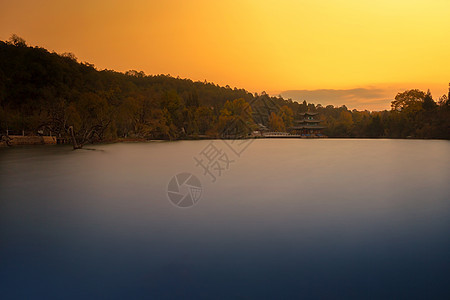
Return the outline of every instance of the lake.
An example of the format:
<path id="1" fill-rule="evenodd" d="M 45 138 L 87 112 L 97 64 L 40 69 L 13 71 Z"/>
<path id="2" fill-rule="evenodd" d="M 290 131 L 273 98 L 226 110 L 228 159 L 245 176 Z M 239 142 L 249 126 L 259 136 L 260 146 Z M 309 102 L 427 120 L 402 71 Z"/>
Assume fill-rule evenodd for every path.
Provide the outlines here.
<path id="1" fill-rule="evenodd" d="M 301 298 L 305 299 L 368 298 L 450 298 L 450 141 L 432 140 L 294 139 L 262 139 L 231 142 L 216 140 L 109 144 L 89 146 L 85 149 L 74 151 L 68 146 L 41 146 L 0 149 L 0 299 L 160 299 L 194 298 L 198 299 Z M 199 179 L 188 186 L 187 176 Z M 180 200 L 179 195 L 192 197 Z"/>

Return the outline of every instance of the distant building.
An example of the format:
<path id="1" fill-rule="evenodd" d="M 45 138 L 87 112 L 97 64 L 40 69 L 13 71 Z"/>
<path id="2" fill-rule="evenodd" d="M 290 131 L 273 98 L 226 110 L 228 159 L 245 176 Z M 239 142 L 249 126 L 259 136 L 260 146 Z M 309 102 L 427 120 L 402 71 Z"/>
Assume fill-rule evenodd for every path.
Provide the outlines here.
<path id="1" fill-rule="evenodd" d="M 295 125 L 289 128 L 289 131 L 293 134 L 308 136 L 323 136 L 322 131 L 325 127 L 320 125 L 321 120 L 318 117 L 318 113 L 314 112 L 307 112 L 299 114 L 300 120 L 294 120 Z"/>

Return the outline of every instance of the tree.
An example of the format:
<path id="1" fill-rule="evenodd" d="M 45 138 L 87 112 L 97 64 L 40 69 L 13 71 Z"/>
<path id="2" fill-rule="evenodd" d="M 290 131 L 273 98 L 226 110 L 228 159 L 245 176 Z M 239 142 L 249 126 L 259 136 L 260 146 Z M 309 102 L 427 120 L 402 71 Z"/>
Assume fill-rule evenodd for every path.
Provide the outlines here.
<path id="1" fill-rule="evenodd" d="M 183 100 L 173 88 L 164 94 L 161 104 L 160 109 L 167 109 L 168 113 L 170 114 L 170 118 L 176 127 L 181 130 L 185 125 L 185 119 L 183 115 L 184 108 L 185 108 Z"/>
<path id="2" fill-rule="evenodd" d="M 279 115 L 282 119 L 286 129 L 293 126 L 293 116 L 294 114 L 292 109 L 286 105 L 285 105 L 280 108 Z"/>
<path id="3" fill-rule="evenodd" d="M 80 100 L 69 105 L 67 112 L 68 119 L 67 122 L 66 129 L 72 139 L 73 147 L 75 149 L 81 149 L 85 144 L 102 140 L 105 131 L 110 124 L 112 119 L 110 108 L 106 100 L 93 93 L 87 93 L 80 96 Z"/>
<path id="4" fill-rule="evenodd" d="M 433 110 L 436 106 L 436 104 L 431 95 L 430 90 L 428 90 L 427 93 L 424 98 L 422 106 L 424 110 L 428 111 Z"/>
<path id="5" fill-rule="evenodd" d="M 367 132 L 368 136 L 373 137 L 378 137 L 383 136 L 384 131 L 383 124 L 382 124 L 380 116 L 378 114 L 374 116 L 376 117 L 372 117 L 371 120 L 368 125 Z"/>
<path id="6" fill-rule="evenodd" d="M 25 39 L 22 38 L 15 34 L 12 34 L 9 40 L 9 44 L 13 45 L 17 47 L 27 47 L 27 45 Z"/>
<path id="7" fill-rule="evenodd" d="M 269 119 L 269 128 L 273 131 L 279 132 L 283 132 L 286 131 L 286 127 L 284 122 L 281 116 L 278 115 L 273 112 L 272 112 Z"/>
<path id="8" fill-rule="evenodd" d="M 422 110 L 422 104 L 426 95 L 424 92 L 417 89 L 411 89 L 413 90 L 408 90 L 404 92 L 397 94 L 394 101 L 391 102 L 391 107 L 393 111 L 412 112 L 416 112 Z"/>
<path id="9" fill-rule="evenodd" d="M 218 132 L 223 136 L 245 137 L 252 132 L 254 126 L 254 122 L 252 116 L 252 110 L 248 102 L 246 102 L 244 98 L 240 98 L 232 101 L 227 101 L 222 109 L 219 117 L 218 126 Z"/>
<path id="10" fill-rule="evenodd" d="M 213 110 L 210 108 L 205 106 L 201 106 L 196 109 L 195 117 L 197 121 L 198 126 L 199 134 L 205 134 L 211 129 L 214 122 L 214 117 Z"/>
<path id="11" fill-rule="evenodd" d="M 450 102 L 448 96 L 444 94 L 444 95 L 440 97 L 438 103 L 440 107 L 447 105 L 448 107 L 450 104 Z"/>
<path id="12" fill-rule="evenodd" d="M 350 136 L 351 134 L 353 123 L 352 113 L 345 108 L 347 107 L 343 107 L 339 108 L 340 111 L 339 116 L 336 121 L 334 118 L 331 118 L 331 124 L 328 125 L 332 128 L 330 128 L 332 131 L 332 135 L 341 137 L 346 136 Z"/>
<path id="13" fill-rule="evenodd" d="M 129 70 L 125 72 L 125 75 L 139 78 L 142 78 L 146 76 L 144 72 L 143 71 Z"/>

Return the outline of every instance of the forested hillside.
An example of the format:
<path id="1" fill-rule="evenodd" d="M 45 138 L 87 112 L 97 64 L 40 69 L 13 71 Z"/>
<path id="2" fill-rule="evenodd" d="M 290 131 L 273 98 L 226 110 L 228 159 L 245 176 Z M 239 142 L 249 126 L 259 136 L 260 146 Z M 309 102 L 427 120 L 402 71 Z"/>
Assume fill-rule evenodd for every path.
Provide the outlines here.
<path id="1" fill-rule="evenodd" d="M 416 90 L 406 91 L 397 95 L 390 111 L 376 112 L 349 110 L 345 107 L 322 106 L 304 102 L 300 103 L 278 97 L 271 97 L 264 93 L 252 94 L 243 89 L 223 87 L 207 82 L 197 82 L 187 79 L 176 78 L 166 75 L 147 76 L 143 72 L 133 71 L 122 73 L 110 70 L 98 70 L 91 64 L 78 61 L 72 53 L 58 54 L 39 47 L 29 47 L 22 38 L 14 36 L 8 41 L 0 41 L 0 133 L 4 135 L 6 130 L 31 134 L 51 132 L 57 135 L 75 138 L 79 145 L 89 142 L 122 138 L 171 139 L 196 138 L 200 136 L 219 137 L 224 134 L 244 136 L 262 124 L 273 130 L 286 131 L 300 112 L 318 111 L 326 127 L 324 134 L 334 137 L 450 138 L 450 104 L 446 95 L 440 97 L 436 104 L 431 94 Z"/>

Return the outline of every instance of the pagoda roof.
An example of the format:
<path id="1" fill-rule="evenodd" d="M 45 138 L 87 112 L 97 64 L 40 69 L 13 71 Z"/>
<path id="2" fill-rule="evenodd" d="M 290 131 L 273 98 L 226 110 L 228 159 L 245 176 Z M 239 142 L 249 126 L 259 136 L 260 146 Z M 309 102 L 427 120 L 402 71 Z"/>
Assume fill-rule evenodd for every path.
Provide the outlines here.
<path id="1" fill-rule="evenodd" d="M 318 114 L 318 112 L 311 112 L 307 111 L 309 112 L 300 113 L 298 114 L 302 116 L 307 115 L 313 116 Z"/>
<path id="2" fill-rule="evenodd" d="M 312 120 L 305 119 L 301 120 L 294 120 L 294 122 L 301 123 L 318 123 L 323 121 L 321 120 Z"/>
<path id="3" fill-rule="evenodd" d="M 296 126 L 288 128 L 290 129 L 295 129 L 293 130 L 298 129 L 323 129 L 327 127 L 323 126 L 319 126 L 309 125 L 306 125 L 302 126 Z"/>

